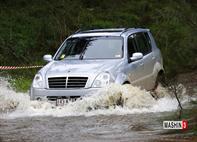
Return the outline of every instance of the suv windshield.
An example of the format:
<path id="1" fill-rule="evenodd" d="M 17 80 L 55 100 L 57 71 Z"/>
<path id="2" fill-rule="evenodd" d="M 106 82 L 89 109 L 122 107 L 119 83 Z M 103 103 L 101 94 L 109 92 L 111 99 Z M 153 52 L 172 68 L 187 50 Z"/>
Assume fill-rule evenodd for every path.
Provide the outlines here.
<path id="1" fill-rule="evenodd" d="M 55 60 L 70 59 L 111 59 L 122 58 L 123 52 L 122 54 L 123 46 L 123 41 L 121 37 L 81 37 L 77 38 L 71 38 L 67 40 L 58 52 L 55 58 Z"/>

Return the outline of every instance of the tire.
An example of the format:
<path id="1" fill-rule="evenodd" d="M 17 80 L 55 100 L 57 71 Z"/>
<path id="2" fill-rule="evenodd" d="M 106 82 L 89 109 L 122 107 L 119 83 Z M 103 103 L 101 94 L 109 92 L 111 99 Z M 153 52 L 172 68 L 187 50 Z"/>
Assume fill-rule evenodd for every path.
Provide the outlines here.
<path id="1" fill-rule="evenodd" d="M 155 83 L 155 85 L 153 89 L 153 91 L 157 89 L 159 84 L 160 84 L 165 87 L 166 85 L 165 81 L 165 77 L 164 73 L 159 73 L 157 76 Z"/>

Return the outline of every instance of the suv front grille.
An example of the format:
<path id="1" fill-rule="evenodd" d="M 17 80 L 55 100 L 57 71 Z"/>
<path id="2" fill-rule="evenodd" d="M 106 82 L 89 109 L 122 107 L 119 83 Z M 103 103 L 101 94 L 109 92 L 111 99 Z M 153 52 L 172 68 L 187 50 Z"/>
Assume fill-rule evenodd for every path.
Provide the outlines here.
<path id="1" fill-rule="evenodd" d="M 50 77 L 52 78 L 48 78 L 49 89 L 50 88 L 84 88 L 87 82 L 88 78 L 89 77 Z"/>

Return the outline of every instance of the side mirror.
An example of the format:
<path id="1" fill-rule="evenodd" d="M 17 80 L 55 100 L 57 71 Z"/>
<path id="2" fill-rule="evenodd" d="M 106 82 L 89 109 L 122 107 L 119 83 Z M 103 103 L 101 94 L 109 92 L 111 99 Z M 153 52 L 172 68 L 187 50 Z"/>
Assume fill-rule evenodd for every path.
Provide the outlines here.
<path id="1" fill-rule="evenodd" d="M 44 55 L 43 58 L 45 61 L 49 62 L 53 60 L 52 57 L 52 55 Z"/>
<path id="2" fill-rule="evenodd" d="M 130 56 L 130 60 L 133 61 L 139 60 L 143 58 L 143 54 L 139 52 L 135 52 L 137 53 L 133 53 L 132 56 L 131 58 Z"/>

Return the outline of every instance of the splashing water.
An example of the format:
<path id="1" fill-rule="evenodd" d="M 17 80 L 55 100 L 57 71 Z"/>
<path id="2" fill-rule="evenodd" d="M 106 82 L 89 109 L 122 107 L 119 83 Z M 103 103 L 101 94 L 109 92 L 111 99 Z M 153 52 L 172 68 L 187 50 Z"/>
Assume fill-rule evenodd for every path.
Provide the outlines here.
<path id="1" fill-rule="evenodd" d="M 113 84 L 102 89 L 100 91 L 93 95 L 79 99 L 74 102 L 69 102 L 63 106 L 56 106 L 52 104 L 47 102 L 35 101 L 31 101 L 27 93 L 17 93 L 7 86 L 9 85 L 5 78 L 0 78 L 0 117 L 3 118 L 30 117 L 33 116 L 53 116 L 57 117 L 70 116 L 87 115 L 85 116 L 98 115 L 100 114 L 105 115 L 112 115 L 110 114 L 119 115 L 138 113 L 159 112 L 176 110 L 178 106 L 177 100 L 170 95 L 170 93 L 163 87 L 159 86 L 156 92 L 160 99 L 155 100 L 148 91 L 140 89 L 139 87 L 135 87 L 130 85 L 123 85 Z M 185 89 L 183 86 L 180 96 L 185 96 Z M 182 102 L 186 100 L 182 99 Z"/>

